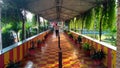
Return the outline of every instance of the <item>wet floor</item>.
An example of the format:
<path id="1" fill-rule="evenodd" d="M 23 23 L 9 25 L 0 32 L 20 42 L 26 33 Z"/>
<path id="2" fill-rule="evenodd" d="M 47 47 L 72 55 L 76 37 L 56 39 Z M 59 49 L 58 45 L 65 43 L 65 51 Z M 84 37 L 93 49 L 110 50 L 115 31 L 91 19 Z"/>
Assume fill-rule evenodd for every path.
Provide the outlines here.
<path id="1" fill-rule="evenodd" d="M 58 50 L 59 52 L 58 45 L 58 38 L 53 34 L 51 34 L 46 40 L 44 44 L 43 44 L 41 48 L 36 48 L 34 52 L 34 54 L 33 54 L 30 56 L 29 56 L 23 60 L 22 64 L 22 68 L 59 68 L 58 65 L 59 67 L 58 60 Z M 83 51 L 78 49 L 74 46 L 77 46 L 69 40 L 67 36 L 63 33 L 61 33 L 60 36 L 60 40 L 61 40 L 60 44 L 62 49 L 62 68 L 100 68 L 102 67 L 98 67 L 94 65 L 92 60 L 89 58 L 85 56 Z"/>

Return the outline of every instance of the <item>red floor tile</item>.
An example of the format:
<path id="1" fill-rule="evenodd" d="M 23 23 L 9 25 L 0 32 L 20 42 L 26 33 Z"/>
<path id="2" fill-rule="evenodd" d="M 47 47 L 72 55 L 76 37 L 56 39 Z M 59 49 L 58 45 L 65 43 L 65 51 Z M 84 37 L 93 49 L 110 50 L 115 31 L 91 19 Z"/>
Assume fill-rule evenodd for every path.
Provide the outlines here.
<path id="1" fill-rule="evenodd" d="M 26 57 L 22 63 L 22 67 L 24 68 L 28 62 L 29 61 L 33 62 L 34 66 L 34 68 L 58 68 L 59 64 L 58 66 L 58 53 L 59 49 L 58 48 L 58 44 L 57 40 L 59 40 L 53 35 L 55 34 L 51 35 L 50 34 L 49 38 L 47 38 L 44 44 L 42 44 L 41 50 L 40 48 L 36 48 L 34 53 L 33 56 L 28 56 L 27 59 Z M 60 34 L 61 41 L 60 45 L 61 43 L 62 53 L 63 68 L 94 68 L 92 67 L 97 68 L 91 63 L 93 63 L 90 58 L 86 57 L 85 56 L 83 51 L 81 50 L 76 49 L 74 46 L 76 44 L 74 44 L 70 41 L 66 35 L 62 34 Z"/>

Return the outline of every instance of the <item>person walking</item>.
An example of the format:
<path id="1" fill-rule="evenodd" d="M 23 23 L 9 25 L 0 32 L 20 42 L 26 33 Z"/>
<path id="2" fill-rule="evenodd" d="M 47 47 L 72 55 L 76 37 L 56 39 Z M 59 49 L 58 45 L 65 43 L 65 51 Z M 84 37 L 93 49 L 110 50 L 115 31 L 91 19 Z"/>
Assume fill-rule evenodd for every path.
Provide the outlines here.
<path id="1" fill-rule="evenodd" d="M 59 25 L 58 27 L 57 22 L 54 27 L 56 35 L 56 38 L 59 34 Z"/>

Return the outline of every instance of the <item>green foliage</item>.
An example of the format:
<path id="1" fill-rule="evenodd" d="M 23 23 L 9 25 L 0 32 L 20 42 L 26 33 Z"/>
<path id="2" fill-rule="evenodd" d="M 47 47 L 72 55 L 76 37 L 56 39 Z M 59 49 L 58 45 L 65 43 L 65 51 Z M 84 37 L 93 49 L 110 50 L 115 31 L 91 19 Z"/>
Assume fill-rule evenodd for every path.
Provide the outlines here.
<path id="1" fill-rule="evenodd" d="M 94 10 L 92 9 L 86 13 L 85 24 L 85 28 L 90 29 L 90 27 L 93 28 L 94 18 Z"/>
<path id="2" fill-rule="evenodd" d="M 78 21 L 77 18 L 75 22 L 75 18 L 70 21 L 69 25 L 71 30 L 77 29 L 82 28 L 80 29 L 90 30 L 94 30 L 95 32 L 99 32 L 100 34 L 99 30 L 100 32 L 100 23 L 102 23 L 101 28 L 102 33 L 104 30 L 104 32 L 106 31 L 107 33 L 106 40 L 108 36 L 109 37 L 110 35 L 111 39 L 111 40 L 108 41 L 110 42 L 114 41 L 115 43 L 116 35 L 116 31 L 117 31 L 116 27 L 117 11 L 116 0 L 107 0 L 103 3 L 99 0 L 97 0 L 98 5 L 95 7 L 80 15 L 82 16 L 80 17 Z M 105 38 L 106 37 L 102 38 L 102 40 L 106 39 Z M 93 34 L 90 36 L 95 37 Z M 98 40 L 100 36 L 96 35 L 99 37 L 97 38 Z M 103 36 L 103 33 L 102 34 Z"/>
<path id="3" fill-rule="evenodd" d="M 36 26 L 37 24 L 37 16 L 35 14 L 32 19 L 33 26 Z"/>
<path id="4" fill-rule="evenodd" d="M 101 50 L 99 51 L 93 52 L 95 53 L 91 55 L 91 58 L 94 60 L 101 60 L 105 58 L 105 53 Z"/>
<path id="5" fill-rule="evenodd" d="M 82 37 L 79 35 L 77 39 L 79 44 L 81 41 L 82 43 Z"/>
<path id="6" fill-rule="evenodd" d="M 107 16 L 106 17 L 107 18 L 106 27 L 110 29 L 114 27 L 112 25 L 116 24 L 116 21 L 117 17 L 116 19 L 117 15 L 116 13 L 117 13 L 116 9 L 117 11 L 116 6 L 116 0 L 109 0 L 107 4 L 107 9 L 105 8 L 107 12 L 106 13 Z M 107 15 L 107 14 L 108 14 L 109 15 Z"/>
<path id="7" fill-rule="evenodd" d="M 86 29 L 90 29 L 88 30 L 93 29 L 94 29 L 94 26 L 96 26 L 96 30 L 99 30 L 99 24 L 100 26 L 99 22 L 100 24 L 100 19 L 102 19 L 102 26 L 103 30 L 110 29 L 112 29 L 114 27 L 112 26 L 116 24 L 116 18 L 117 20 L 116 16 L 117 18 L 116 13 L 116 0 L 110 0 L 105 3 L 106 4 L 96 6 L 96 7 L 84 13 L 84 16 L 83 14 L 79 20 L 83 21 L 81 20 L 83 20 L 85 30 Z M 78 27 L 82 27 L 79 25 L 80 26 L 76 25 L 75 24 L 76 20 L 75 17 L 73 21 L 72 19 L 70 22 L 70 27 L 73 29 L 77 28 L 78 30 Z M 98 1 L 99 4 L 101 1 Z"/>
<path id="8" fill-rule="evenodd" d="M 2 41 L 3 48 L 4 48 L 13 44 L 14 44 L 14 38 L 10 32 L 5 32 L 3 33 L 2 34 L 2 39 L 3 43 Z M 6 43 L 7 43 L 7 44 L 6 45 Z"/>
<path id="9" fill-rule="evenodd" d="M 15 31 L 17 34 L 22 27 L 22 24 L 18 22 L 14 23 L 11 23 L 12 27 L 11 30 Z"/>
<path id="10" fill-rule="evenodd" d="M 82 25 L 81 22 L 82 24 L 81 18 L 77 19 L 75 18 L 71 20 L 70 21 L 69 26 L 71 30 L 82 29 Z"/>
<path id="11" fill-rule="evenodd" d="M 32 30 L 31 35 L 32 36 L 37 34 L 37 28 L 32 28 L 31 32 Z"/>
<path id="12" fill-rule="evenodd" d="M 3 2 L 2 13 L 2 37 L 3 47 L 5 47 L 9 46 L 14 43 L 14 38 L 13 40 L 12 33 L 9 31 L 13 31 L 16 32 L 18 38 L 19 34 L 20 36 L 20 40 L 21 42 L 22 34 L 22 26 L 23 16 L 22 12 L 28 3 L 30 1 L 26 0 L 11 0 L 13 1 L 9 0 L 3 0 L 4 4 Z M 35 14 L 32 19 L 33 20 L 28 22 L 26 17 L 24 18 L 25 20 L 25 30 L 26 36 L 25 34 L 26 38 L 27 38 L 37 34 L 37 28 L 35 27 L 39 26 L 37 24 L 37 17 Z M 43 27 L 40 26 L 39 28 L 41 33 L 43 31 Z M 45 24 L 46 30 L 47 28 L 47 27 L 49 24 L 47 21 Z M 30 30 L 31 27 L 31 32 Z"/>
<path id="13" fill-rule="evenodd" d="M 88 51 L 92 48 L 90 48 L 90 44 L 86 43 L 84 43 L 83 46 L 82 46 L 85 51 Z"/>
<path id="14" fill-rule="evenodd" d="M 100 26 L 99 27 L 101 17 L 102 11 L 102 5 L 100 5 L 94 8 L 95 15 L 94 18 L 95 16 L 94 25 L 97 27 L 94 29 L 99 30 Z"/>
<path id="15" fill-rule="evenodd" d="M 77 24 L 78 29 L 82 29 L 82 19 L 80 17 L 78 20 L 78 26 Z"/>
<path id="16" fill-rule="evenodd" d="M 12 25 L 10 24 L 8 24 L 2 28 L 2 32 L 4 33 L 10 31 L 12 27 Z"/>
<path id="17" fill-rule="evenodd" d="M 6 68 L 19 68 L 20 66 L 20 62 L 16 62 L 10 61 L 7 66 Z"/>
<path id="18" fill-rule="evenodd" d="M 33 27 L 32 25 L 34 24 L 31 22 L 26 22 L 25 24 L 26 30 L 28 30 Z"/>
<path id="19" fill-rule="evenodd" d="M 39 39 L 38 41 L 37 39 L 37 44 L 39 45 L 42 41 Z"/>
<path id="20" fill-rule="evenodd" d="M 12 27 L 12 26 L 13 25 L 9 24 L 7 25 L 3 28 L 2 29 L 2 42 L 3 48 L 4 48 L 13 44 L 14 43 L 14 39 L 12 33 L 10 32 Z M 7 43 L 7 44 L 6 45 L 6 43 Z"/>
<path id="21" fill-rule="evenodd" d="M 73 36 L 71 32 L 68 32 L 68 36 L 71 38 L 73 38 Z"/>
<path id="22" fill-rule="evenodd" d="M 22 10 L 20 9 L 23 9 L 27 3 L 26 2 L 25 0 L 11 0 L 13 1 L 9 0 L 3 0 L 4 4 L 3 2 L 2 13 L 2 22 L 6 23 L 13 22 L 15 23 L 18 22 L 22 21 L 22 15 L 23 17 L 22 13 Z"/>

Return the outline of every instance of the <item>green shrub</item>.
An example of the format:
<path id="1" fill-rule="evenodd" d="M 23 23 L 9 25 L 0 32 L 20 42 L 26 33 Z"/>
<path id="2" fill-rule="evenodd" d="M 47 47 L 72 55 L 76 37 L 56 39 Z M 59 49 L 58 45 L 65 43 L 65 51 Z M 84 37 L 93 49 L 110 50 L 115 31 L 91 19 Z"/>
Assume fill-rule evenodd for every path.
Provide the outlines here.
<path id="1" fill-rule="evenodd" d="M 83 44 L 83 48 L 86 52 L 87 51 L 91 49 L 89 44 L 88 43 L 84 43 L 86 44 Z"/>
<path id="2" fill-rule="evenodd" d="M 71 32 L 69 32 L 68 35 L 70 38 L 73 38 L 73 34 L 72 36 Z"/>
<path id="3" fill-rule="evenodd" d="M 82 42 L 82 40 L 81 36 L 80 37 L 79 35 L 77 39 L 78 43 Z"/>
<path id="4" fill-rule="evenodd" d="M 94 61 L 95 60 L 103 60 L 101 59 L 105 58 L 105 53 L 101 50 L 94 52 L 93 56 L 92 54 L 91 57 Z"/>

